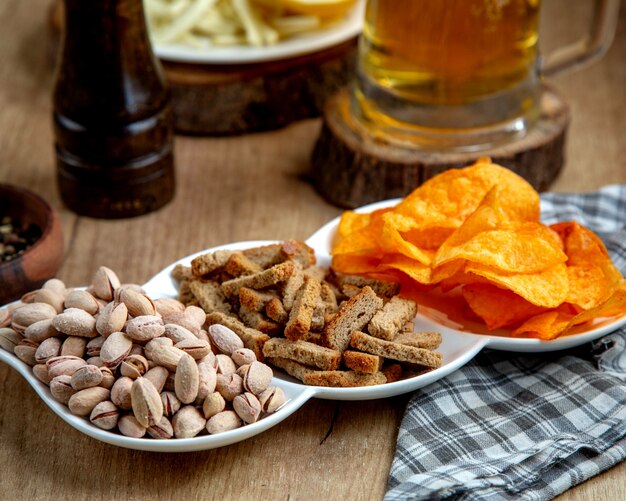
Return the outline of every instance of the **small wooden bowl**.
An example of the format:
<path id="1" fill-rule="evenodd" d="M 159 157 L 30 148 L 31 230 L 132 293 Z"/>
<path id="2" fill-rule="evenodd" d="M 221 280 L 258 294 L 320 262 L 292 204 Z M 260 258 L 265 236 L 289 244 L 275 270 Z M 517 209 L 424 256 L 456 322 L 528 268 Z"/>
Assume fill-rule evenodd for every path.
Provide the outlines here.
<path id="1" fill-rule="evenodd" d="M 39 227 L 42 233 L 39 239 L 20 256 L 10 261 L 0 263 L 0 305 L 4 304 L 17 299 L 26 292 L 37 289 L 47 280 L 55 276 L 61 264 L 63 253 L 63 239 L 60 221 L 56 211 L 40 196 L 26 189 L 6 184 L 0 184 L 0 217 L 9 216 L 14 220 L 27 225 L 33 224 Z"/>

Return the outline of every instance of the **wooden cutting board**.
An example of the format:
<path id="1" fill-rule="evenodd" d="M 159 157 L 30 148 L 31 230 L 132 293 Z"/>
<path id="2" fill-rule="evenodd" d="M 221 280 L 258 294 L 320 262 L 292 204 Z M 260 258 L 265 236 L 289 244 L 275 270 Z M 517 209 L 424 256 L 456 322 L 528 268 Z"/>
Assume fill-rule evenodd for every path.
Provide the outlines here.
<path id="1" fill-rule="evenodd" d="M 231 65 L 219 65 L 179 63 L 162 60 L 162 65 L 171 88 L 176 132 L 203 135 L 226 135 L 274 129 L 287 125 L 298 120 L 320 116 L 326 99 L 346 84 L 353 71 L 356 48 L 356 37 L 328 49 L 296 57 L 263 63 Z M 56 60 L 61 37 L 63 18 L 63 4 L 61 0 L 55 0 L 50 13 L 50 30 L 52 41 L 50 52 L 52 60 Z"/>

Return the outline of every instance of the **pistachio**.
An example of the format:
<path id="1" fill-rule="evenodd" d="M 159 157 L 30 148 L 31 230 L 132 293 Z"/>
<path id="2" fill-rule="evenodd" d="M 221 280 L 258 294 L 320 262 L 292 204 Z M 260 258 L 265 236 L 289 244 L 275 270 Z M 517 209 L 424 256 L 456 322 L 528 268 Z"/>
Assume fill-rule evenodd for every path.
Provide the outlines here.
<path id="1" fill-rule="evenodd" d="M 73 414 L 80 416 L 85 416 L 89 415 L 97 404 L 110 398 L 110 391 L 105 388 L 99 387 L 91 387 L 79 391 L 71 396 L 68 402 L 68 407 Z"/>
<path id="2" fill-rule="evenodd" d="M 166 346 L 173 347 L 173 343 L 171 339 L 164 337 L 160 337 L 154 339 L 150 341 L 145 345 L 144 354 L 150 361 L 153 357 L 154 349 L 158 346 Z"/>
<path id="3" fill-rule="evenodd" d="M 51 378 L 54 378 L 61 375 L 65 375 L 70 376 L 79 368 L 86 365 L 86 361 L 78 357 L 66 355 L 64 356 L 53 357 L 47 360 L 46 364 Z"/>
<path id="4" fill-rule="evenodd" d="M 85 290 L 74 290 L 67 295 L 64 302 L 65 309 L 74 308 L 83 310 L 92 315 L 95 315 L 100 309 L 100 305 L 95 297 Z"/>
<path id="5" fill-rule="evenodd" d="M 52 291 L 61 296 L 65 296 L 66 290 L 66 286 L 64 282 L 57 278 L 53 278 L 48 280 L 43 284 L 42 289 L 48 290 Z"/>
<path id="6" fill-rule="evenodd" d="M 56 292 L 49 289 L 41 289 L 36 291 L 32 298 L 34 303 L 43 303 L 51 305 L 55 310 L 58 314 L 63 311 L 64 297 Z"/>
<path id="7" fill-rule="evenodd" d="M 99 367 L 99 369 L 102 374 L 102 380 L 100 384 L 103 388 L 111 389 L 115 381 L 115 377 L 113 373 L 110 368 L 102 366 L 104 367 Z"/>
<path id="8" fill-rule="evenodd" d="M 148 433 L 152 438 L 157 439 L 169 439 L 173 437 L 174 433 L 173 427 L 167 417 L 163 416 L 159 422 L 153 424 L 147 428 Z"/>
<path id="9" fill-rule="evenodd" d="M 145 342 L 163 335 L 165 329 L 162 319 L 154 315 L 141 315 L 128 320 L 125 331 L 128 337 L 134 340 L 134 341 Z"/>
<path id="10" fill-rule="evenodd" d="M 175 344 L 175 347 L 191 355 L 194 360 L 199 360 L 205 357 L 211 350 L 210 346 L 208 342 L 194 337 L 194 339 L 189 339 L 181 341 Z"/>
<path id="11" fill-rule="evenodd" d="M 38 364 L 33 367 L 33 373 L 37 379 L 44 383 L 44 384 L 49 385 L 50 383 L 50 377 L 48 371 L 47 364 Z"/>
<path id="12" fill-rule="evenodd" d="M 235 397 L 243 392 L 243 383 L 242 378 L 233 372 L 232 374 L 217 374 L 216 379 L 216 390 L 223 396 L 226 401 L 232 402 Z"/>
<path id="13" fill-rule="evenodd" d="M 262 410 L 260 402 L 254 394 L 247 392 L 235 397 L 233 401 L 233 408 L 237 414 L 245 423 L 249 424 L 257 421 L 258 420 Z"/>
<path id="14" fill-rule="evenodd" d="M 210 344 L 210 339 L 206 330 L 202 329 L 200 331 L 196 333 L 197 338 L 201 340 L 205 341 Z"/>
<path id="15" fill-rule="evenodd" d="M 164 335 L 175 343 L 178 343 L 185 340 L 197 340 L 197 337 L 190 331 L 184 327 L 176 324 L 164 324 Z"/>
<path id="16" fill-rule="evenodd" d="M 59 336 L 60 334 L 52 325 L 53 318 L 38 321 L 28 326 L 23 332 L 24 337 L 28 338 L 35 342 L 41 342 L 48 338 L 55 337 Z"/>
<path id="17" fill-rule="evenodd" d="M 132 347 L 132 341 L 122 332 L 114 332 L 108 337 L 107 337 L 102 346 L 100 352 L 100 357 L 106 366 L 114 368 L 118 366 L 128 355 Z"/>
<path id="18" fill-rule="evenodd" d="M 186 317 L 191 319 L 201 327 L 203 326 L 206 320 L 206 312 L 201 308 L 194 305 L 190 305 L 185 308 L 184 313 Z"/>
<path id="19" fill-rule="evenodd" d="M 126 415 L 119 418 L 118 424 L 118 428 L 123 435 L 134 438 L 141 438 L 145 435 L 147 428 L 140 424 L 137 420 L 133 415 Z"/>
<path id="20" fill-rule="evenodd" d="M 175 391 L 176 395 L 182 403 L 189 404 L 195 401 L 198 392 L 199 380 L 198 367 L 194 359 L 188 354 L 181 355 L 175 374 Z"/>
<path id="21" fill-rule="evenodd" d="M 175 372 L 180 359 L 184 352 L 175 347 L 163 346 L 157 346 L 152 352 L 152 359 L 156 364 L 164 367 L 170 371 Z"/>
<path id="22" fill-rule="evenodd" d="M 251 364 L 246 364 L 239 366 L 236 371 L 236 375 L 237 373 L 240 377 L 244 378 L 247 371 L 250 365 Z"/>
<path id="23" fill-rule="evenodd" d="M 102 336 L 98 336 L 90 340 L 86 345 L 86 353 L 89 357 L 100 356 L 101 350 L 106 338 Z M 72 339 L 71 337 L 67 339 Z"/>
<path id="24" fill-rule="evenodd" d="M 173 392 L 175 392 L 175 372 L 168 372 L 168 376 L 166 380 L 164 385 L 163 390 Z"/>
<path id="25" fill-rule="evenodd" d="M 54 318 L 57 314 L 56 309 L 51 305 L 44 303 L 33 303 L 29 304 L 25 304 L 15 309 L 12 314 L 11 321 L 11 325 L 14 330 L 20 333 L 24 332 L 29 326 L 39 321 Z"/>
<path id="26" fill-rule="evenodd" d="M 0 330 L 0 347 L 9 352 L 14 354 L 14 348 L 23 338 L 21 335 L 12 329 L 7 327 L 2 327 Z"/>
<path id="27" fill-rule="evenodd" d="M 181 408 L 174 416 L 172 424 L 176 438 L 189 438 L 195 436 L 203 430 L 206 424 L 206 420 L 200 411 L 193 406 L 188 405 Z"/>
<path id="28" fill-rule="evenodd" d="M 128 313 L 126 305 L 123 303 L 119 303 L 109 302 L 100 312 L 96 321 L 96 329 L 99 334 L 106 338 L 114 332 L 122 331 L 128 317 Z"/>
<path id="29" fill-rule="evenodd" d="M 144 356 L 138 355 L 130 355 L 125 358 L 121 364 L 120 368 L 120 372 L 122 376 L 130 377 L 131 379 L 135 379 L 144 375 L 148 370 L 148 362 Z"/>
<path id="30" fill-rule="evenodd" d="M 61 375 L 51 379 L 49 385 L 52 396 L 58 401 L 66 405 L 69 401 L 70 397 L 77 391 L 71 386 L 71 376 L 65 375 Z"/>
<path id="31" fill-rule="evenodd" d="M 68 336 L 63 342 L 61 348 L 60 355 L 71 355 L 83 358 L 84 354 L 85 356 L 86 348 L 88 345 L 87 340 L 84 338 L 72 336 Z M 99 337 L 93 339 L 104 339 Z M 90 355 L 88 351 L 87 354 L 91 356 L 96 356 L 94 355 Z"/>
<path id="32" fill-rule="evenodd" d="M 128 410 L 132 409 L 131 391 L 133 383 L 132 379 L 125 377 L 121 377 L 115 381 L 111 389 L 111 399 L 115 405 L 123 409 Z"/>
<path id="33" fill-rule="evenodd" d="M 272 413 L 279 409 L 286 401 L 286 397 L 283 390 L 278 387 L 269 387 L 259 395 L 259 400 L 261 404 L 263 412 L 268 413 Z"/>
<path id="34" fill-rule="evenodd" d="M 177 413 L 181 406 L 181 403 L 174 392 L 169 391 L 165 391 L 160 394 L 163 405 L 164 415 L 171 417 Z"/>
<path id="35" fill-rule="evenodd" d="M 185 306 L 181 302 L 173 298 L 159 298 L 154 301 L 155 306 L 158 313 L 163 317 L 171 313 L 178 312 L 184 312 Z"/>
<path id="36" fill-rule="evenodd" d="M 126 284 L 122 284 L 117 288 L 116 288 L 114 292 L 114 296 L 113 300 L 116 302 L 121 302 L 121 296 L 126 290 L 131 290 L 140 294 L 144 294 L 146 293 L 142 286 L 138 284 L 128 283 L 124 283 Z"/>
<path id="37" fill-rule="evenodd" d="M 240 348 L 233 351 L 231 355 L 232 360 L 234 361 L 236 365 L 240 366 L 248 364 L 248 365 L 257 360 L 255 353 L 251 350 L 247 348 Z"/>
<path id="38" fill-rule="evenodd" d="M 109 400 L 98 403 L 91 412 L 90 417 L 90 422 L 101 429 L 112 430 L 118 425 L 119 415 L 119 409 Z"/>
<path id="39" fill-rule="evenodd" d="M 121 285 L 118 277 L 111 269 L 101 266 L 96 272 L 93 277 L 92 284 L 94 295 L 106 301 L 111 301 L 114 296 L 114 291 Z"/>
<path id="40" fill-rule="evenodd" d="M 146 427 L 159 422 L 163 416 L 163 405 L 159 394 L 151 382 L 142 377 L 138 377 L 134 382 L 131 389 L 131 402 L 134 415 L 139 423 Z"/>
<path id="41" fill-rule="evenodd" d="M 211 366 L 215 368 L 216 366 L 216 358 L 215 354 L 211 351 L 205 355 L 202 359 L 198 360 L 198 364 L 206 364 Z"/>
<path id="42" fill-rule="evenodd" d="M 206 419 L 209 419 L 213 416 L 221 412 L 225 409 L 226 402 L 222 396 L 219 392 L 211 392 L 206 398 L 203 404 L 202 408 Z"/>
<path id="43" fill-rule="evenodd" d="M 219 354 L 215 357 L 216 359 L 215 366 L 218 374 L 228 374 L 235 373 L 237 368 L 235 364 L 229 356 L 224 354 Z"/>
<path id="44" fill-rule="evenodd" d="M 86 365 L 76 370 L 71 377 L 71 385 L 76 391 L 100 385 L 103 378 L 103 374 L 97 366 L 93 365 Z"/>
<path id="45" fill-rule="evenodd" d="M 209 434 L 215 434 L 220 433 L 238 428 L 242 425 L 242 422 L 238 415 L 233 411 L 227 410 L 214 415 L 206 422 L 206 428 Z"/>
<path id="46" fill-rule="evenodd" d="M 143 376 L 152 383 L 159 393 L 162 391 L 166 381 L 169 375 L 169 371 L 165 367 L 159 366 L 155 366 L 147 371 Z"/>
<path id="47" fill-rule="evenodd" d="M 204 363 L 198 364 L 199 383 L 196 403 L 200 404 L 210 393 L 215 392 L 217 374 L 215 368 L 211 365 Z"/>
<path id="48" fill-rule="evenodd" d="M 8 327 L 10 325 L 11 321 L 11 317 L 10 313 L 9 308 L 3 307 L 1 308 L 0 309 L 0 328 Z"/>
<path id="49" fill-rule="evenodd" d="M 84 310 L 77 308 L 67 308 L 64 312 L 57 315 L 52 322 L 52 326 L 59 331 L 68 335 L 91 338 L 96 337 L 97 333 L 96 328 L 96 321 L 93 316 L 88 313 Z"/>
<path id="50" fill-rule="evenodd" d="M 187 315 L 183 312 L 179 312 L 175 311 L 163 316 L 163 322 L 166 324 L 172 323 L 184 327 L 190 331 L 195 335 L 200 331 L 202 325 L 198 323 L 195 319 Z"/>
<path id="51" fill-rule="evenodd" d="M 28 365 L 33 366 L 37 364 L 35 356 L 36 352 L 38 348 L 38 344 L 28 339 L 23 339 L 14 347 L 14 354 L 21 360 Z"/>
<path id="52" fill-rule="evenodd" d="M 213 324 L 208 329 L 209 336 L 214 345 L 223 353 L 230 356 L 234 351 L 243 348 L 244 346 L 243 342 L 239 336 L 230 329 L 220 324 Z"/>
<path id="53" fill-rule="evenodd" d="M 90 357 L 86 360 L 87 364 L 97 366 L 95 367 L 101 368 L 105 366 L 104 362 L 102 360 L 99 356 L 95 357 Z"/>
<path id="54" fill-rule="evenodd" d="M 36 362 L 40 364 L 44 364 L 49 359 L 60 355 L 61 347 L 62 343 L 59 338 L 48 338 L 41 343 L 37 349 L 35 353 L 35 358 Z"/>
<path id="55" fill-rule="evenodd" d="M 129 355 L 139 355 L 145 358 L 145 354 L 144 347 L 139 344 L 135 343 L 134 342 L 129 353 Z"/>
<path id="56" fill-rule="evenodd" d="M 145 316 L 156 316 L 156 308 L 153 301 L 144 294 L 138 292 L 130 288 L 124 288 L 119 295 L 119 301 L 125 304 L 128 310 L 129 315 L 134 317 Z"/>
<path id="57" fill-rule="evenodd" d="M 268 366 L 260 362 L 256 361 L 250 364 L 243 378 L 243 384 L 245 389 L 253 394 L 258 395 L 268 388 L 271 383 L 273 375 L 272 369 Z"/>

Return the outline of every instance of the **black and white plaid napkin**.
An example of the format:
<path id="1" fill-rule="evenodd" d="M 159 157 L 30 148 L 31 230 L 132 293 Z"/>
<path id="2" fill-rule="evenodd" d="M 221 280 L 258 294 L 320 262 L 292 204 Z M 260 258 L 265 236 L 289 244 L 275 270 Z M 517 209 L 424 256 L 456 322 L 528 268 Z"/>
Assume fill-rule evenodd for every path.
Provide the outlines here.
<path id="1" fill-rule="evenodd" d="M 626 327 L 590 344 L 572 350 L 529 356 L 486 350 L 465 366 L 447 377 L 416 392 L 409 403 L 399 431 L 395 456 L 391 468 L 385 501 L 429 499 L 496 500 L 547 500 L 626 459 Z M 612 185 L 592 194 L 542 194 L 542 220 L 546 223 L 575 220 L 593 230 L 603 239 L 617 267 L 626 273 L 626 185 Z"/>

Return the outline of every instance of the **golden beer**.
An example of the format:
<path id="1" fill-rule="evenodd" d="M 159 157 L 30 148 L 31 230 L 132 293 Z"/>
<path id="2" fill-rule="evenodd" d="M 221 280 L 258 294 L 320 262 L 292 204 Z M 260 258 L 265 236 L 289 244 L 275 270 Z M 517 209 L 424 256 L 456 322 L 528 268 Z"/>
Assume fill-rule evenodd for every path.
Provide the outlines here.
<path id="1" fill-rule="evenodd" d="M 539 0 L 369 0 L 359 54 L 358 70 L 353 105 L 357 115 L 375 127 L 421 133 L 434 135 L 485 128 L 492 132 L 500 126 L 513 134 L 532 120 L 537 109 L 538 95 L 537 41 L 538 34 Z"/>

